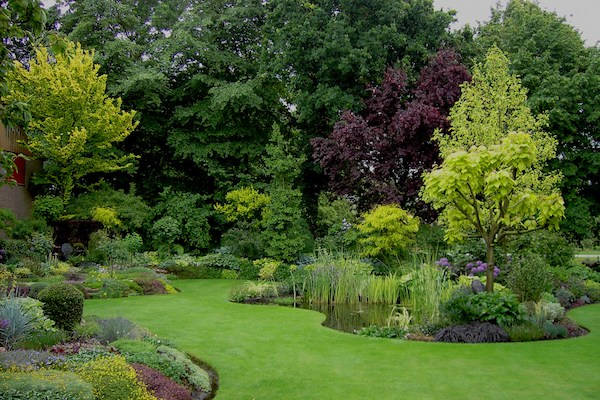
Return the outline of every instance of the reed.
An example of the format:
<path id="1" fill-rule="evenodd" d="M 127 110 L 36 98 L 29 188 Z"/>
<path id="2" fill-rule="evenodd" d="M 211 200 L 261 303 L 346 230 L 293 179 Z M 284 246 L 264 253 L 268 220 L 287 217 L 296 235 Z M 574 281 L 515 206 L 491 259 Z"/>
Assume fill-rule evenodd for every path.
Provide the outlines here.
<path id="1" fill-rule="evenodd" d="M 370 266 L 354 256 L 338 255 L 333 257 L 331 253 L 326 253 L 323 257 L 319 257 L 315 263 L 309 267 L 309 272 L 306 276 L 303 286 L 305 299 L 310 303 L 344 304 L 370 303 L 383 304 L 396 304 L 405 282 L 395 274 L 384 276 L 372 276 Z"/>
<path id="2" fill-rule="evenodd" d="M 408 296 L 408 302 L 413 320 L 419 324 L 435 324 L 439 322 L 440 318 L 440 306 L 450 292 L 451 287 L 451 283 L 445 271 L 430 265 L 423 265 L 413 270 L 409 287 Z"/>

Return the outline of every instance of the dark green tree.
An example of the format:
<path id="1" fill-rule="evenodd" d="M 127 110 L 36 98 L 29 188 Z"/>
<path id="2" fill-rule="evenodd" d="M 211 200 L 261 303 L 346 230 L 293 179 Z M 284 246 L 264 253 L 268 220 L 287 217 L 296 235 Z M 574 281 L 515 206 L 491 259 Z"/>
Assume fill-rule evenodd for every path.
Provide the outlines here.
<path id="1" fill-rule="evenodd" d="M 305 160 L 303 156 L 295 156 L 294 145 L 282 135 L 278 126 L 274 126 L 270 142 L 267 146 L 267 155 L 264 161 L 264 171 L 270 178 L 270 182 L 267 187 L 267 192 L 270 197 L 270 201 L 263 210 L 261 224 L 262 231 L 260 235 L 264 247 L 264 251 L 267 256 L 292 262 L 304 251 L 310 250 L 312 243 L 312 237 L 305 218 L 301 190 L 296 187 L 302 164 Z"/>
<path id="2" fill-rule="evenodd" d="M 426 64 L 430 55 L 450 40 L 448 28 L 453 19 L 453 13 L 435 10 L 431 0 L 318 0 L 309 1 L 282 0 L 268 3 L 272 10 L 269 14 L 266 28 L 270 46 L 265 63 L 279 76 L 289 89 L 287 101 L 295 106 L 297 119 L 310 137 L 327 135 L 339 116 L 341 110 L 358 110 L 361 106 L 361 99 L 367 96 L 367 85 L 380 82 L 387 67 L 392 66 L 406 67 L 410 71 L 417 71 Z"/>
<path id="3" fill-rule="evenodd" d="M 558 141 L 557 158 L 550 163 L 550 167 L 563 173 L 562 191 L 567 205 L 566 218 L 561 227 L 578 240 L 593 234 L 595 227 L 594 217 L 600 216 L 600 153 L 597 148 L 600 138 L 600 49 L 593 47 L 587 48 L 579 33 L 562 18 L 551 12 L 545 11 L 533 2 L 522 0 L 512 0 L 505 8 L 499 7 L 493 10 L 490 22 L 479 27 L 475 45 L 482 56 L 494 44 L 501 48 L 510 59 L 512 72 L 521 77 L 523 86 L 528 89 L 528 104 L 534 114 L 547 113 L 549 120 L 548 131 L 554 135 Z"/>

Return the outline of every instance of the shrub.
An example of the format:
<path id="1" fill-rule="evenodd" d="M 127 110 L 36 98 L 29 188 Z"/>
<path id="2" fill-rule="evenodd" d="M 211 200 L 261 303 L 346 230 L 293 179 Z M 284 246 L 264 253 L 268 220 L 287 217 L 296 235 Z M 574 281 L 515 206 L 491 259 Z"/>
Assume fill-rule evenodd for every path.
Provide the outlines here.
<path id="1" fill-rule="evenodd" d="M 230 295 L 230 300 L 234 302 L 257 301 L 261 301 L 276 297 L 278 296 L 278 289 L 277 284 L 270 282 L 265 282 L 257 283 L 248 281 L 239 286 L 232 288 Z"/>
<path id="2" fill-rule="evenodd" d="M 266 258 L 256 260 L 252 262 L 259 268 L 259 278 L 262 280 L 278 280 L 287 278 L 287 271 L 286 267 L 282 262 Z M 282 278 L 282 273 L 277 273 L 280 268 L 285 275 Z M 276 274 L 279 279 L 276 279 Z"/>
<path id="3" fill-rule="evenodd" d="M 506 331 L 513 342 L 522 342 L 540 340 L 544 338 L 545 334 L 543 329 L 538 325 L 528 321 L 526 321 L 521 323 L 505 327 Z"/>
<path id="4" fill-rule="evenodd" d="M 99 293 L 95 296 L 105 298 L 112 298 L 127 297 L 130 290 L 129 285 L 125 282 L 120 280 L 114 279 L 106 279 L 102 281 L 102 286 Z"/>
<path id="5" fill-rule="evenodd" d="M 362 328 L 355 333 L 361 336 L 375 337 L 386 338 L 404 338 L 408 332 L 398 327 L 392 326 L 386 327 L 388 326 L 381 327 L 374 325 L 370 325 L 370 326 Z"/>
<path id="6" fill-rule="evenodd" d="M 575 299 L 575 297 L 573 293 L 569 290 L 563 287 L 557 289 L 554 294 L 557 299 L 562 306 L 566 308 L 570 306 Z"/>
<path id="7" fill-rule="evenodd" d="M 165 216 L 155 221 L 152 227 L 152 236 L 155 241 L 158 245 L 168 245 L 174 243 L 181 234 L 181 227 L 179 222 L 174 218 L 170 216 Z"/>
<path id="8" fill-rule="evenodd" d="M 248 261 L 244 262 L 240 265 L 240 273 L 239 278 L 241 279 L 252 280 L 256 280 L 259 278 L 260 266 L 256 265 L 252 262 Z"/>
<path id="9" fill-rule="evenodd" d="M 144 295 L 161 294 L 166 294 L 167 292 L 164 285 L 160 280 L 156 279 L 149 279 L 139 278 L 134 280 L 135 283 L 141 287 L 142 292 Z"/>
<path id="10" fill-rule="evenodd" d="M 33 317 L 26 312 L 21 306 L 20 301 L 16 298 L 10 297 L 0 304 L 0 344 L 4 347 L 10 350 L 19 341 L 25 338 L 33 329 L 34 324 Z"/>
<path id="11" fill-rule="evenodd" d="M 239 275 L 240 274 L 236 271 L 230 270 L 222 270 L 221 277 L 223 279 L 229 279 L 234 280 L 238 279 Z"/>
<path id="12" fill-rule="evenodd" d="M 144 353 L 149 352 L 151 353 L 156 351 L 156 346 L 148 341 L 140 340 L 127 339 L 121 338 L 109 344 L 117 349 L 122 353 L 127 354 Z"/>
<path id="13" fill-rule="evenodd" d="M 490 293 L 486 292 L 471 295 L 470 291 L 458 290 L 453 293 L 451 297 L 443 306 L 444 313 L 447 318 L 454 323 L 487 322 L 496 323 L 503 326 L 511 325 L 520 320 L 521 316 L 519 308 L 519 304 L 515 296 L 509 293 L 497 292 Z"/>
<path id="14" fill-rule="evenodd" d="M 210 377 L 206 371 L 192 362 L 185 354 L 171 347 L 165 346 L 158 346 L 157 352 L 177 364 L 183 365 L 185 368 L 185 379 L 197 390 L 201 390 L 205 392 L 210 392 L 211 388 Z"/>
<path id="15" fill-rule="evenodd" d="M 36 370 L 45 367 L 49 367 L 54 365 L 58 365 L 63 361 L 63 357 L 55 355 L 49 352 L 44 351 L 26 350 L 13 350 L 15 351 L 0 352 L 0 369 L 11 370 L 15 371 L 18 370 L 25 371 Z"/>
<path id="16" fill-rule="evenodd" d="M 57 344 L 67 340 L 67 335 L 64 331 L 60 330 L 55 330 L 51 331 L 34 331 L 24 339 L 20 341 L 17 345 L 20 348 L 27 349 L 40 350 L 49 348 Z"/>
<path id="17" fill-rule="evenodd" d="M 441 330 L 435 335 L 435 340 L 441 342 L 479 343 L 490 342 L 505 342 L 509 341 L 509 336 L 500 326 L 487 322 L 481 323 L 474 323 L 466 325 L 460 325 L 448 327 Z"/>
<path id="18" fill-rule="evenodd" d="M 192 400 L 192 396 L 190 390 L 183 386 L 175 382 L 159 372 L 145 365 L 135 363 L 131 365 L 135 370 L 138 378 L 154 396 L 160 399 L 179 400 Z"/>
<path id="19" fill-rule="evenodd" d="M 518 296 L 521 301 L 538 301 L 542 293 L 551 289 L 552 281 L 552 275 L 545 261 L 540 255 L 532 253 L 528 253 L 515 259 L 512 265 L 507 279 L 508 287 Z"/>
<path id="20" fill-rule="evenodd" d="M 33 213 L 34 217 L 44 220 L 50 223 L 55 221 L 63 214 L 64 208 L 64 203 L 62 198 L 58 196 L 48 195 L 38 196 L 33 203 Z"/>
<path id="21" fill-rule="evenodd" d="M 98 322 L 100 329 L 97 335 L 98 340 L 103 343 L 110 343 L 122 338 L 134 339 L 139 337 L 140 333 L 135 324 L 127 319 L 120 317 L 104 319 L 99 319 Z"/>
<path id="22" fill-rule="evenodd" d="M 74 400 L 94 400 L 94 395 L 92 386 L 73 373 L 54 370 L 40 370 L 31 372 L 0 372 L 0 398 L 4 400 Z"/>
<path id="23" fill-rule="evenodd" d="M 92 385 L 94 394 L 98 399 L 109 400 L 151 400 L 155 398 L 149 394 L 144 385 L 138 382 L 135 370 L 127 364 L 126 360 L 120 356 L 114 356 L 97 359 L 84 364 L 77 369 L 77 374 L 84 380 Z"/>
<path id="24" fill-rule="evenodd" d="M 72 337 L 77 340 L 86 340 L 98 336 L 101 330 L 99 323 L 95 319 L 91 318 L 87 318 L 82 320 L 80 323 L 76 324 L 74 328 L 72 333 Z"/>
<path id="25" fill-rule="evenodd" d="M 13 301 L 19 304 L 19 305 L 23 311 L 30 319 L 33 331 L 55 331 L 54 322 L 45 316 L 42 307 L 42 303 L 35 299 L 27 297 L 9 297 L 3 300 L 0 300 L 0 306 L 7 301 Z"/>
<path id="26" fill-rule="evenodd" d="M 358 240 L 362 247 L 362 253 L 367 256 L 396 256 L 401 252 L 406 250 L 408 246 L 414 243 L 417 232 L 419 228 L 419 220 L 397 205 L 379 205 L 371 211 L 363 215 L 363 222 L 358 225 L 357 228 L 362 237 Z"/>
<path id="27" fill-rule="evenodd" d="M 544 334 L 547 339 L 566 338 L 568 335 L 568 331 L 566 327 L 562 325 L 553 323 L 548 320 L 543 326 L 543 330 Z"/>
<path id="28" fill-rule="evenodd" d="M 231 254 L 221 253 L 211 253 L 197 259 L 197 266 L 203 266 L 218 269 L 227 269 L 232 270 L 239 271 L 242 263 L 244 260 Z"/>
<path id="29" fill-rule="evenodd" d="M 566 266 L 570 264 L 574 255 L 574 249 L 565 238 L 558 233 L 546 230 L 542 230 L 517 236 L 509 245 L 507 251 L 514 254 L 537 254 L 542 257 L 547 265 L 554 266 Z"/>
<path id="30" fill-rule="evenodd" d="M 600 283 L 596 282 L 592 280 L 586 280 L 585 283 L 585 288 L 586 294 L 590 299 L 593 302 L 600 302 Z"/>
<path id="31" fill-rule="evenodd" d="M 84 297 L 82 293 L 73 286 L 65 283 L 54 284 L 45 289 L 39 294 L 39 298 L 43 305 L 43 309 L 45 314 L 54 321 L 59 328 L 71 331 L 75 325 L 81 321 L 83 310 L 83 305 Z"/>

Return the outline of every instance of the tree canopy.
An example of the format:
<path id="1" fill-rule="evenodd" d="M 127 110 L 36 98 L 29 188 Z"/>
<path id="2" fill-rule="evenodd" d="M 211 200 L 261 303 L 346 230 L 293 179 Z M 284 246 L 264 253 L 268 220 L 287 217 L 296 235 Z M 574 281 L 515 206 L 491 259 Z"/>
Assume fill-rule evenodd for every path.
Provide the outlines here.
<path id="1" fill-rule="evenodd" d="M 68 43 L 64 52 L 50 55 L 46 48 L 39 48 L 28 69 L 18 63 L 8 76 L 9 93 L 1 99 L 5 104 L 26 103 L 29 119 L 22 121 L 27 137 L 26 146 L 34 156 L 45 161 L 43 170 L 34 177 L 38 183 L 49 184 L 67 201 L 79 179 L 92 173 L 105 173 L 133 168 L 133 154 L 123 154 L 113 146 L 122 141 L 135 129 L 137 123 L 133 122 L 134 112 L 121 111 L 121 100 L 106 96 L 106 76 L 98 75 L 98 66 L 93 63 L 93 52 L 85 50 L 73 43 Z"/>

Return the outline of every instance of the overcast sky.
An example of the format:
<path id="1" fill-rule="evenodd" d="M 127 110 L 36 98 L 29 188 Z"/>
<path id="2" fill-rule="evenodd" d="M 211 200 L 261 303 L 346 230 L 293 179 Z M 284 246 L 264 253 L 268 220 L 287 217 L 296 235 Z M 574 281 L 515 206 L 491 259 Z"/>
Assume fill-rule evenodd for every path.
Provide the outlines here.
<path id="1" fill-rule="evenodd" d="M 593 45 L 600 41 L 600 0 L 539 0 L 538 3 L 544 8 L 551 11 L 556 11 L 558 15 L 565 17 L 568 23 L 572 25 L 582 33 L 587 45 Z M 440 7 L 446 9 L 455 9 L 457 13 L 458 24 L 463 26 L 466 22 L 476 27 L 478 21 L 483 22 L 489 20 L 490 16 L 490 9 L 499 2 L 496 0 L 434 0 L 436 7 Z M 499 3 L 506 4 L 505 0 Z"/>

